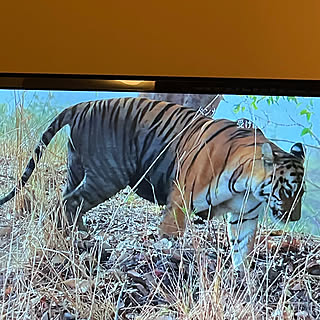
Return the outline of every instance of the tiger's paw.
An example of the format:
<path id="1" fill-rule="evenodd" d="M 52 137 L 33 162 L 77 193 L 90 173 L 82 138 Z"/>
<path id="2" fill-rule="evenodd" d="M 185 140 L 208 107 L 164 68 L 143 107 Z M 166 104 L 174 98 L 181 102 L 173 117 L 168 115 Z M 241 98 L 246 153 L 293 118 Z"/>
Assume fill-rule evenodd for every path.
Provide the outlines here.
<path id="1" fill-rule="evenodd" d="M 164 218 L 159 227 L 159 233 L 161 237 L 168 237 L 166 238 L 172 237 L 176 238 L 181 237 L 183 236 L 185 228 L 185 224 L 184 219 L 181 219 L 178 215 L 174 215 L 170 213 L 167 213 Z"/>

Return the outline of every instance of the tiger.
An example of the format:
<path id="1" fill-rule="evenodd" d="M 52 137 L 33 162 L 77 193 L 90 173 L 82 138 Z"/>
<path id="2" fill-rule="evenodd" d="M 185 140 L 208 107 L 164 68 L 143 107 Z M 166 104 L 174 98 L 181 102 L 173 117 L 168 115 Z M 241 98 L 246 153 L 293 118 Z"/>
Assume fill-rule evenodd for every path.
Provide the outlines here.
<path id="1" fill-rule="evenodd" d="M 65 217 L 69 226 L 77 226 L 78 230 L 87 230 L 82 217 L 88 211 L 111 197 L 128 185 L 140 196 L 159 205 L 165 205 L 164 216 L 159 227 L 162 237 L 173 237 L 182 236 L 192 214 L 207 219 L 222 216 L 226 218 L 233 267 L 237 270 L 243 270 L 248 266 L 249 256 L 253 249 L 258 220 L 264 202 L 271 210 L 271 216 L 281 223 L 300 220 L 301 214 L 301 201 L 304 190 L 304 146 L 300 143 L 293 144 L 289 153 L 283 150 L 267 139 L 259 128 L 239 126 L 239 122 L 226 119 L 213 119 L 205 116 L 193 109 L 178 104 L 141 98 L 129 97 L 83 102 L 67 108 L 60 112 L 43 133 L 17 185 L 5 196 L 0 199 L 0 206 L 13 198 L 19 189 L 26 184 L 40 159 L 44 151 L 58 131 L 66 125 L 70 127 L 67 162 L 67 180 L 63 195 Z"/>

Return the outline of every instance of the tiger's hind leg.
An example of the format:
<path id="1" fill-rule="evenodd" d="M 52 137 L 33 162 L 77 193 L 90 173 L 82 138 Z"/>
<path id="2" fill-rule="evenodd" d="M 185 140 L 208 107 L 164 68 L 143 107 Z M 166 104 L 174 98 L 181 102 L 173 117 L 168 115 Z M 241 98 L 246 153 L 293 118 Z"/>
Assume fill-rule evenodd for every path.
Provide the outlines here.
<path id="1" fill-rule="evenodd" d="M 108 182 L 107 178 L 103 179 L 97 177 L 97 173 L 86 169 L 84 177 L 81 182 L 77 187 L 77 188 L 64 196 L 65 211 L 67 217 L 68 223 L 71 227 L 74 223 L 77 225 L 79 230 L 85 230 L 87 229 L 83 223 L 82 217 L 86 212 L 95 207 L 117 193 L 117 192 L 121 190 L 120 186 L 116 186 L 110 181 Z"/>
<path id="2" fill-rule="evenodd" d="M 70 197 L 81 184 L 85 176 L 85 172 L 83 166 L 80 155 L 76 151 L 74 147 L 72 141 L 71 143 L 69 139 L 68 145 L 68 149 L 67 170 L 67 183 L 64 190 L 63 195 L 63 205 L 66 200 Z M 74 224 L 72 218 L 67 209 L 65 207 L 65 213 L 67 217 L 68 224 L 70 225 Z M 58 222 L 58 228 L 62 227 L 61 217 L 59 217 Z"/>
<path id="3" fill-rule="evenodd" d="M 86 231 L 87 229 L 83 223 L 82 215 L 87 211 L 91 209 L 91 207 L 87 205 L 87 203 L 81 194 L 83 189 L 83 180 L 77 187 L 77 188 L 67 193 L 67 192 L 64 193 L 63 201 L 64 205 L 64 209 L 67 220 L 68 225 L 69 227 L 73 226 L 74 223 L 78 226 L 79 230 Z M 68 189 L 65 190 L 67 191 Z"/>
<path id="4" fill-rule="evenodd" d="M 84 170 L 81 158 L 74 148 L 73 144 L 69 141 L 68 144 L 68 150 L 67 171 L 67 184 L 64 191 L 64 196 L 71 193 L 72 192 L 78 187 L 84 178 L 85 174 L 85 170 Z"/>

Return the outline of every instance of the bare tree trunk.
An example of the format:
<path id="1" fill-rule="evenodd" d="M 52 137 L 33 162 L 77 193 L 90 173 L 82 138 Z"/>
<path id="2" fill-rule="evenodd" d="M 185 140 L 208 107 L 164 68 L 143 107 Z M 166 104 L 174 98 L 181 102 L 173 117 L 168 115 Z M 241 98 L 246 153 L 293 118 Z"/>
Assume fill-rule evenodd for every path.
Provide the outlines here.
<path id="1" fill-rule="evenodd" d="M 176 94 L 168 93 L 170 94 L 162 93 L 141 93 L 140 96 L 155 100 L 159 100 L 164 101 L 171 102 L 190 107 L 197 110 L 199 109 L 204 115 L 208 116 L 213 117 L 216 110 L 220 102 L 223 98 L 223 95 L 219 94 L 207 95 L 209 94 Z"/>

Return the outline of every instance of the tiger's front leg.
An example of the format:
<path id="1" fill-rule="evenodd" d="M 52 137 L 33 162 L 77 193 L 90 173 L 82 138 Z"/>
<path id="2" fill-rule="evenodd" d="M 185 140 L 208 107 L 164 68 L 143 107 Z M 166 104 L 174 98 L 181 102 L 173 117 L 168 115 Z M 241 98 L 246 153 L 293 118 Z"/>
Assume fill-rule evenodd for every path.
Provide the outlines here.
<path id="1" fill-rule="evenodd" d="M 160 229 L 160 235 L 163 236 L 174 236 L 172 237 L 182 236 L 185 230 L 185 214 L 181 208 L 175 206 L 174 207 L 170 207 L 165 210 L 165 215 L 159 227 Z"/>
<path id="2" fill-rule="evenodd" d="M 246 268 L 250 266 L 250 261 L 249 256 L 253 249 L 254 245 L 255 238 L 258 220 L 258 216 L 255 212 L 252 216 L 245 216 L 241 217 L 239 213 L 228 213 L 228 235 L 231 248 L 232 260 L 234 268 L 239 271 L 243 272 Z"/>
<path id="3" fill-rule="evenodd" d="M 182 236 L 185 230 L 186 224 L 186 214 L 188 214 L 188 205 L 185 200 L 185 193 L 180 190 L 176 185 L 174 185 L 170 197 L 170 201 L 167 206 L 165 210 L 165 215 L 159 227 L 161 236 L 174 236 L 172 237 Z"/>

